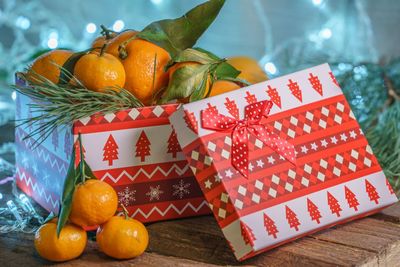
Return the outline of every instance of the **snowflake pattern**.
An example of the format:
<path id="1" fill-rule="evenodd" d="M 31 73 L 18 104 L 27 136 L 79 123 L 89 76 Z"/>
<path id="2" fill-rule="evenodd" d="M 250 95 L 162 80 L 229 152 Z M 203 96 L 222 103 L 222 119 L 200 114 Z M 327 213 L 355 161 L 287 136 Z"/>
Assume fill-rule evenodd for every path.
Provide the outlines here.
<path id="1" fill-rule="evenodd" d="M 136 200 L 135 196 L 136 190 L 131 190 L 127 187 L 125 187 L 124 190 L 118 192 L 119 203 L 124 205 L 125 206 L 129 206 L 131 202 L 135 201 Z"/>
<path id="2" fill-rule="evenodd" d="M 160 199 L 160 195 L 164 193 L 164 191 L 160 190 L 160 185 L 158 185 L 154 187 L 150 186 L 149 190 L 151 190 L 145 194 L 149 197 L 149 201 L 158 200 Z"/>
<path id="3" fill-rule="evenodd" d="M 176 196 L 180 198 L 181 199 L 186 195 L 190 194 L 190 192 L 188 188 L 190 187 L 190 183 L 184 183 L 184 181 L 185 180 L 181 179 L 178 184 L 176 184 L 172 185 L 173 189 L 173 196 Z"/>

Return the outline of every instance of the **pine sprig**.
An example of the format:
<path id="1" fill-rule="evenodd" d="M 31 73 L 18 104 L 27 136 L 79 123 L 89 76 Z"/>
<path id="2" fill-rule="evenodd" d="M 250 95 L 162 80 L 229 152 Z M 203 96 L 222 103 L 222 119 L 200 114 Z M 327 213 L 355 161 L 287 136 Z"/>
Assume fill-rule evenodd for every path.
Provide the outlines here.
<path id="1" fill-rule="evenodd" d="M 72 84 L 77 84 L 77 87 L 70 84 L 56 84 L 37 73 L 29 72 L 29 85 L 24 86 L 14 85 L 16 91 L 29 97 L 35 101 L 29 105 L 32 113 L 36 115 L 31 118 L 22 119 L 17 126 L 30 125 L 35 129 L 23 138 L 33 138 L 36 146 L 46 139 L 57 126 L 70 125 L 76 120 L 96 114 L 104 114 L 135 107 L 142 107 L 143 105 L 139 100 L 128 91 L 122 88 L 106 88 L 104 92 L 96 92 L 86 89 L 75 77 L 68 73 L 71 77 Z M 19 73 L 20 77 L 27 81 L 25 74 Z"/>

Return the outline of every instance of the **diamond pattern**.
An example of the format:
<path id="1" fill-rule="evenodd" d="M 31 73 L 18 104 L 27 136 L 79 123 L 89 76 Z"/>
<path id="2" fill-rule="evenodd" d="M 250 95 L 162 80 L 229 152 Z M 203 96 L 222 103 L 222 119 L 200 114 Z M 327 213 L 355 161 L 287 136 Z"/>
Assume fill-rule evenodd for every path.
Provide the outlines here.
<path id="1" fill-rule="evenodd" d="M 366 147 L 362 147 L 357 149 L 353 149 L 312 162 L 303 165 L 295 169 L 290 169 L 282 172 L 264 176 L 253 181 L 249 181 L 244 185 L 240 185 L 234 190 L 230 192 L 232 198 L 235 203 L 235 207 L 242 210 L 249 206 L 261 203 L 273 198 L 305 188 L 348 174 L 370 167 L 373 164 L 377 164 L 375 157 L 370 153 L 368 153 Z M 357 154 L 357 159 L 353 156 Z"/>

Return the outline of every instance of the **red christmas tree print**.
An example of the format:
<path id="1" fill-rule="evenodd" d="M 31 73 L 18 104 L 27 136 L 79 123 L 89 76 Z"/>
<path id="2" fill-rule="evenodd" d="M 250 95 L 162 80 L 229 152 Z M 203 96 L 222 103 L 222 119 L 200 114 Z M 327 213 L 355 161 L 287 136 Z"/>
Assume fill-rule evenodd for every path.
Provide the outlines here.
<path id="1" fill-rule="evenodd" d="M 280 231 L 278 231 L 274 221 L 265 213 L 264 214 L 264 224 L 265 228 L 268 233 L 268 235 L 272 235 L 276 240 L 277 236 L 276 234 Z"/>
<path id="2" fill-rule="evenodd" d="M 136 144 L 136 157 L 140 157 L 140 158 L 142 162 L 145 161 L 145 157 L 150 155 L 150 142 L 146 135 L 144 131 L 142 131 Z"/>
<path id="3" fill-rule="evenodd" d="M 188 112 L 186 109 L 185 111 L 184 120 L 185 120 L 187 127 L 193 131 L 193 132 L 197 134 L 198 132 L 198 126 L 197 121 L 195 117 L 193 112 Z"/>
<path id="4" fill-rule="evenodd" d="M 226 99 L 225 106 L 230 114 L 235 118 L 238 120 L 239 120 L 239 111 L 235 101 L 233 100 L 231 100 L 227 97 Z"/>
<path id="5" fill-rule="evenodd" d="M 254 94 L 249 93 L 251 92 L 246 91 L 246 96 L 245 98 L 248 104 L 256 103 L 257 101 L 257 100 Z"/>
<path id="6" fill-rule="evenodd" d="M 319 225 L 320 221 L 321 216 L 322 217 L 318 208 L 311 200 L 307 198 L 307 208 L 310 216 L 312 220 L 316 221 Z"/>
<path id="7" fill-rule="evenodd" d="M 339 87 L 339 85 L 335 77 L 332 72 L 329 72 L 330 78 L 331 76 L 332 81 L 335 85 Z"/>
<path id="8" fill-rule="evenodd" d="M 270 97 L 272 102 L 278 106 L 280 109 L 281 107 L 281 97 L 280 97 L 276 88 L 272 88 L 272 87 L 268 85 L 268 90 L 266 91 L 269 96 Z"/>
<path id="9" fill-rule="evenodd" d="M 296 213 L 295 213 L 287 206 L 285 206 L 286 212 L 286 218 L 288 223 L 290 227 L 290 228 L 294 228 L 297 232 L 299 230 L 298 225 L 299 227 L 300 223 L 297 217 Z"/>
<path id="10" fill-rule="evenodd" d="M 111 166 L 112 165 L 114 160 L 118 159 L 118 148 L 119 148 L 115 140 L 111 134 L 110 134 L 103 148 L 103 161 L 108 161 L 109 166 Z"/>
<path id="11" fill-rule="evenodd" d="M 80 148 L 81 146 L 79 144 L 79 139 L 77 139 L 74 144 L 75 154 L 75 166 L 78 166 L 81 160 Z M 82 143 L 82 152 L 84 159 L 85 157 L 85 155 L 86 151 Z"/>
<path id="12" fill-rule="evenodd" d="M 217 110 L 216 106 L 213 106 L 209 103 L 207 103 L 207 107 L 206 110 L 208 110 L 210 112 L 214 113 L 218 113 L 218 108 Z"/>
<path id="13" fill-rule="evenodd" d="M 358 209 L 359 203 L 357 199 L 355 194 L 346 186 L 345 187 L 345 197 L 348 203 L 349 207 L 354 209 L 356 212 Z"/>
<path id="14" fill-rule="evenodd" d="M 388 180 L 387 178 L 386 181 L 386 185 L 390 193 L 391 194 L 395 194 L 394 190 L 393 189 Z"/>
<path id="15" fill-rule="evenodd" d="M 380 197 L 376 190 L 376 188 L 367 180 L 365 180 L 366 190 L 371 201 L 373 201 L 377 204 L 380 202 L 378 201 Z"/>
<path id="16" fill-rule="evenodd" d="M 176 133 L 173 129 L 169 137 L 168 142 L 168 149 L 167 153 L 172 153 L 173 158 L 176 158 L 177 152 L 180 152 L 181 150 L 179 143 L 177 139 Z"/>
<path id="17" fill-rule="evenodd" d="M 302 93 L 299 86 L 297 82 L 293 82 L 290 78 L 289 80 L 289 84 L 287 84 L 287 85 L 293 96 L 295 96 L 301 103 L 302 101 Z"/>
<path id="18" fill-rule="evenodd" d="M 245 243 L 246 244 L 251 244 L 249 245 L 254 246 L 254 242 L 256 239 L 250 227 L 245 224 L 244 222 L 240 221 L 241 233 L 242 236 Z"/>
<path id="19" fill-rule="evenodd" d="M 319 76 L 315 76 L 311 73 L 309 73 L 309 79 L 308 79 L 313 89 L 318 92 L 322 97 L 323 94 L 322 85 L 318 77 Z"/>
<path id="20" fill-rule="evenodd" d="M 342 210 L 338 201 L 333 195 L 328 192 L 327 191 L 328 203 L 328 204 L 332 213 L 332 214 L 336 214 L 337 217 L 340 217 L 340 213 Z"/>

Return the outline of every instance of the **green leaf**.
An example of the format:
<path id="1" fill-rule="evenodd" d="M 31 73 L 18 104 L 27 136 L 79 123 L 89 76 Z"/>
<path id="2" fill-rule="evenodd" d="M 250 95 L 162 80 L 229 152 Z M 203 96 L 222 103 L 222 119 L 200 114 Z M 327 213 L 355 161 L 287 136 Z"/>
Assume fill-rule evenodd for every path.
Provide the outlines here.
<path id="1" fill-rule="evenodd" d="M 175 59 L 174 57 L 174 62 L 185 62 L 189 61 L 193 62 L 197 62 L 201 64 L 210 64 L 218 62 L 220 60 L 217 56 L 216 58 L 212 57 L 207 53 L 195 49 L 189 48 L 188 48 L 179 53 L 178 55 Z"/>
<path id="2" fill-rule="evenodd" d="M 52 211 L 43 222 L 43 224 L 50 222 L 51 220 L 57 217 Z"/>
<path id="3" fill-rule="evenodd" d="M 171 100 L 185 98 L 191 96 L 194 91 L 202 89 L 200 88 L 205 78 L 203 77 L 207 76 L 211 66 L 209 63 L 204 65 L 187 65 L 182 67 L 178 69 L 173 73 L 171 81 L 167 88 L 165 93 L 161 100 L 162 103 L 165 103 Z"/>
<path id="4" fill-rule="evenodd" d="M 217 80 L 229 78 L 236 78 L 240 73 L 240 71 L 235 68 L 224 60 L 220 58 L 211 52 L 201 48 L 197 47 L 196 48 L 192 49 L 197 51 L 200 53 L 206 54 L 207 56 L 215 61 L 222 61 L 218 65 L 214 73 L 215 77 Z"/>
<path id="5" fill-rule="evenodd" d="M 223 62 L 219 64 L 215 71 L 215 75 L 217 80 L 221 80 L 229 78 L 235 78 L 241 73 L 238 70 L 228 63 L 227 62 Z"/>
<path id="6" fill-rule="evenodd" d="M 62 203 L 60 212 L 58 216 L 57 233 L 57 237 L 59 237 L 61 231 L 64 226 L 68 220 L 69 215 L 71 211 L 72 205 L 73 192 L 69 193 L 71 194 L 68 194 Z"/>
<path id="7" fill-rule="evenodd" d="M 71 156 L 70 162 L 66 178 L 64 182 L 63 192 L 61 200 L 61 204 L 60 211 L 58 215 L 57 232 L 57 236 L 58 238 L 61 231 L 68 219 L 71 210 L 73 193 L 75 192 L 76 175 L 74 163 L 75 163 L 75 145 L 74 147 Z"/>
<path id="8" fill-rule="evenodd" d="M 207 89 L 208 73 L 209 72 L 205 72 L 203 76 L 202 80 L 198 87 L 197 87 L 191 95 L 190 98 L 190 102 L 193 102 L 204 98 L 206 87 Z"/>
<path id="9" fill-rule="evenodd" d="M 86 162 L 87 161 L 84 161 L 84 165 L 86 178 L 94 179 L 98 179 L 96 177 L 93 173 L 93 172 L 89 166 Z"/>
<path id="10" fill-rule="evenodd" d="M 211 0 L 195 7 L 181 17 L 176 19 L 167 19 L 154 22 L 149 25 L 136 35 L 138 37 L 149 41 L 163 48 L 169 52 L 172 57 L 176 56 L 181 51 L 194 45 L 200 37 L 215 19 L 224 4 L 225 0 Z"/>

